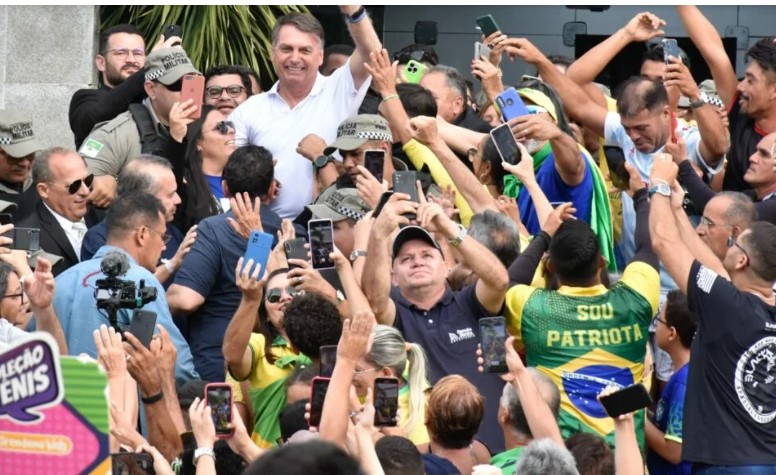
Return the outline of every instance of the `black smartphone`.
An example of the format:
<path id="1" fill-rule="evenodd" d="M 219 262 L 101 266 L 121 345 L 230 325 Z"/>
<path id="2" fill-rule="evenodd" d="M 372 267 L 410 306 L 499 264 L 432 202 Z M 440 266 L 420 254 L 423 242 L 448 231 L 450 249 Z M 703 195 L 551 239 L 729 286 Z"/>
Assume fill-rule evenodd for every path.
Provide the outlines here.
<path id="1" fill-rule="evenodd" d="M 491 14 L 487 14 L 476 18 L 476 23 L 479 27 L 482 33 L 486 38 L 497 31 L 500 31 L 500 29 L 496 23 L 495 20 Z"/>
<path id="2" fill-rule="evenodd" d="M 182 27 L 179 25 L 168 25 L 164 30 L 163 35 L 165 38 L 165 40 L 173 37 L 177 37 L 182 38 Z"/>
<path id="3" fill-rule="evenodd" d="M 377 427 L 396 426 L 398 422 L 397 416 L 399 388 L 398 379 L 392 378 L 381 377 L 375 379 L 373 395 L 374 394 L 373 402 L 375 409 L 374 425 Z"/>
<path id="4" fill-rule="evenodd" d="M 378 217 L 383 208 L 393 194 L 389 189 L 388 191 L 383 192 L 376 206 L 372 217 Z"/>
<path id="5" fill-rule="evenodd" d="M 419 202 L 416 184 L 417 180 L 417 171 L 399 171 L 393 173 L 393 187 L 395 193 L 404 193 L 410 196 L 410 201 Z M 416 217 L 415 213 L 409 213 L 406 217 L 413 221 Z"/>
<path id="6" fill-rule="evenodd" d="M 336 266 L 329 255 L 334 251 L 333 232 L 333 225 L 331 219 L 321 219 L 317 220 L 312 220 L 308 222 L 308 234 L 310 241 L 310 250 L 312 258 L 312 268 L 317 269 L 333 268 Z"/>
<path id="7" fill-rule="evenodd" d="M 676 39 L 667 38 L 662 40 L 663 51 L 664 55 L 664 62 L 669 65 L 669 56 L 681 59 L 681 55 L 679 47 Z"/>
<path id="8" fill-rule="evenodd" d="M 385 158 L 385 150 L 373 149 L 364 151 L 364 167 L 376 178 L 379 183 L 382 183 L 383 179 L 383 170 Z"/>
<path id="9" fill-rule="evenodd" d="M 330 378 L 332 375 L 336 363 L 337 345 L 324 345 L 319 348 L 319 357 L 320 365 L 319 376 Z"/>
<path id="10" fill-rule="evenodd" d="M 215 426 L 216 436 L 220 438 L 227 438 L 232 435 L 233 430 L 231 426 L 233 414 L 232 413 L 232 387 L 226 383 L 212 383 L 205 386 L 206 403 L 211 409 L 211 417 Z"/>
<path id="11" fill-rule="evenodd" d="M 506 373 L 508 369 L 506 361 L 506 352 L 505 343 L 507 336 L 506 321 L 504 317 L 488 317 L 479 319 L 481 349 L 484 362 L 483 366 L 486 373 Z"/>
<path id="12" fill-rule="evenodd" d="M 600 397 L 600 402 L 607 414 L 613 418 L 639 410 L 652 405 L 652 400 L 648 392 L 643 384 L 635 384 L 624 388 L 607 396 Z"/>
<path id="13" fill-rule="evenodd" d="M 616 146 L 604 145 L 604 154 L 609 171 L 609 176 L 612 183 L 615 187 L 624 190 L 629 189 L 629 185 L 630 177 L 629 173 L 625 167 L 625 157 L 622 148 Z"/>
<path id="14" fill-rule="evenodd" d="M 330 378 L 318 377 L 314 377 L 311 382 L 310 414 L 308 422 L 310 427 L 319 427 L 321 420 L 323 407 L 330 380 Z"/>
<path id="15" fill-rule="evenodd" d="M 13 228 L 13 249 L 17 250 L 36 251 L 40 249 L 39 238 L 40 240 L 40 229 L 34 228 Z"/>
<path id="16" fill-rule="evenodd" d="M 308 261 L 308 251 L 306 247 L 305 249 L 306 240 L 300 237 L 292 240 L 286 241 L 284 245 L 285 254 L 287 259 L 298 259 Z M 289 263 L 289 268 L 293 268 L 298 267 Z"/>
<path id="17" fill-rule="evenodd" d="M 502 160 L 505 162 L 513 165 L 519 163 L 521 159 L 521 154 L 518 148 L 516 140 L 508 123 L 505 123 L 489 131 L 494 144 Z"/>
<path id="18" fill-rule="evenodd" d="M 152 339 L 157 318 L 156 312 L 138 309 L 134 310 L 129 330 L 131 334 L 137 338 L 145 347 L 150 349 L 150 344 Z"/>
<path id="19" fill-rule="evenodd" d="M 138 474 L 155 475 L 156 473 L 154 468 L 153 457 L 151 454 L 144 452 L 137 453 L 129 452 L 111 454 L 112 470 L 112 475 Z"/>

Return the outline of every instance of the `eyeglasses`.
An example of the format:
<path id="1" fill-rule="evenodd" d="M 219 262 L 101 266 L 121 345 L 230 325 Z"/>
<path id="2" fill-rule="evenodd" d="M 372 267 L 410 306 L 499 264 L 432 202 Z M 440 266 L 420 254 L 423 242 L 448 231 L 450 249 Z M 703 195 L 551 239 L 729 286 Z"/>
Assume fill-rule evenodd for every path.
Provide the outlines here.
<path id="1" fill-rule="evenodd" d="M 20 304 L 24 306 L 25 300 L 23 291 L 19 293 L 6 295 L 2 297 L 3 299 L 8 298 L 20 298 Z"/>
<path id="2" fill-rule="evenodd" d="M 750 258 L 746 250 L 739 244 L 737 242 L 738 235 L 730 235 L 727 239 L 727 244 L 728 248 L 730 248 L 734 246 L 738 248 L 746 257 L 749 262 Z"/>
<path id="3" fill-rule="evenodd" d="M 91 174 L 81 179 L 78 179 L 70 183 L 64 185 L 56 183 L 51 182 L 47 182 L 48 184 L 58 186 L 67 189 L 68 193 L 72 195 L 77 193 L 81 188 L 82 184 L 91 189 L 92 184 L 94 179 L 94 174 Z"/>
<path id="4" fill-rule="evenodd" d="M 225 90 L 229 97 L 234 98 L 238 97 L 242 92 L 245 88 L 240 85 L 231 85 L 226 87 L 216 86 L 211 86 L 206 89 L 207 96 L 212 99 L 218 99 L 222 94 Z"/>
<path id="5" fill-rule="evenodd" d="M 227 135 L 230 128 L 234 131 L 236 130 L 233 121 L 221 121 L 216 123 L 212 130 L 218 131 L 222 135 Z"/>
<path id="6" fill-rule="evenodd" d="M 283 289 L 279 288 L 272 288 L 268 289 L 266 298 L 267 302 L 275 304 L 281 300 L 282 296 Z M 285 288 L 286 293 L 292 298 L 300 294 L 293 286 L 289 286 Z"/>
<path id="7" fill-rule="evenodd" d="M 699 226 L 705 226 L 709 229 L 712 229 L 714 226 L 718 226 L 730 227 L 734 226 L 730 224 L 716 223 L 715 223 L 705 216 L 701 216 L 699 224 Z M 731 243 L 728 247 L 732 247 Z"/>
<path id="8" fill-rule="evenodd" d="M 656 316 L 654 320 L 661 323 L 667 327 L 669 327 L 670 326 L 666 320 L 662 319 L 658 316 Z"/>
<path id="9" fill-rule="evenodd" d="M 160 83 L 158 84 L 161 84 L 168 90 L 172 92 L 180 92 L 182 88 L 182 79 L 181 79 L 172 84 L 168 85 L 167 85 Z"/>
<path id="10" fill-rule="evenodd" d="M 141 49 L 114 48 L 116 49 L 110 49 L 103 52 L 100 54 L 104 55 L 107 53 L 111 52 L 118 58 L 123 60 L 127 58 L 131 54 L 137 58 L 144 58 L 146 55 L 145 50 Z"/>
<path id="11" fill-rule="evenodd" d="M 165 233 L 160 232 L 148 225 L 144 226 L 150 231 L 160 236 L 162 240 L 165 245 L 169 242 L 172 236 L 169 234 L 165 232 Z M 140 228 L 135 228 L 138 229 Z"/>

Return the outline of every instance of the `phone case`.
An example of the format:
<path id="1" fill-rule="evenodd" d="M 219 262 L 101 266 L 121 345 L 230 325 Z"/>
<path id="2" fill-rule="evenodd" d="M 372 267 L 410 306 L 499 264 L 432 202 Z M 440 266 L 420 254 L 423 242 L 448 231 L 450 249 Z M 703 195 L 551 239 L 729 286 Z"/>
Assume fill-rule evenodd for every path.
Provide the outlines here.
<path id="1" fill-rule="evenodd" d="M 474 59 L 477 60 L 489 61 L 489 58 L 491 50 L 487 46 L 480 42 L 475 42 L 475 48 Z"/>
<path id="2" fill-rule="evenodd" d="M 383 180 L 383 170 L 385 158 L 385 150 L 366 150 L 364 153 L 364 166 L 376 179 L 381 184 Z"/>
<path id="3" fill-rule="evenodd" d="M 612 418 L 639 410 L 652 405 L 652 400 L 643 384 L 634 384 L 604 397 L 600 397 L 600 402 L 607 414 Z"/>
<path id="4" fill-rule="evenodd" d="M 496 23 L 495 20 L 491 14 L 487 14 L 476 18 L 476 24 L 479 26 L 482 33 L 485 37 L 489 36 L 497 31 L 501 30 Z"/>
<path id="5" fill-rule="evenodd" d="M 389 427 L 396 426 L 398 422 L 397 414 L 398 406 L 398 396 L 399 388 L 397 378 L 376 378 L 374 384 L 374 391 L 373 389 L 375 411 L 374 424 L 377 427 Z"/>
<path id="6" fill-rule="evenodd" d="M 257 263 L 261 265 L 260 276 L 265 272 L 268 259 L 272 248 L 273 240 L 273 236 L 267 233 L 258 231 L 254 231 L 249 238 L 247 247 L 244 255 L 243 268 L 247 265 L 249 259 L 252 259 L 254 263 L 254 267 L 250 268 L 252 273 Z"/>
<path id="7" fill-rule="evenodd" d="M 13 249 L 16 250 L 37 251 L 40 247 L 39 243 L 40 233 L 40 229 L 34 228 L 15 228 L 10 232 L 13 232 Z"/>
<path id="8" fill-rule="evenodd" d="M 188 118 L 196 119 L 200 118 L 204 97 L 205 77 L 201 75 L 188 74 L 183 77 L 180 97 L 181 103 L 182 103 L 192 98 L 194 105 L 197 105 L 197 110 L 190 114 Z"/>
<path id="9" fill-rule="evenodd" d="M 298 259 L 306 261 L 309 261 L 308 256 L 308 250 L 304 247 L 307 241 L 303 238 L 297 238 L 292 240 L 286 241 L 284 245 L 284 249 L 287 259 Z M 298 267 L 289 263 L 289 267 L 291 268 Z"/>
<path id="10" fill-rule="evenodd" d="M 664 57 L 664 61 L 667 65 L 669 63 L 668 59 L 671 55 L 676 58 L 681 58 L 677 40 L 673 39 L 663 39 L 662 42 Z"/>
<path id="11" fill-rule="evenodd" d="M 325 219 L 319 220 L 312 220 L 308 222 L 308 234 L 310 241 L 310 252 L 312 259 L 312 267 L 315 269 L 321 269 L 334 268 L 335 266 L 330 256 L 334 249 L 333 236 L 333 225 L 331 220 Z"/>
<path id="12" fill-rule="evenodd" d="M 321 421 L 323 406 L 328 388 L 330 378 L 319 377 L 315 377 L 311 380 L 310 415 L 308 422 L 309 427 L 318 427 Z"/>
<path id="13" fill-rule="evenodd" d="M 625 191 L 629 188 L 629 183 L 630 179 L 629 174 L 625 166 L 625 159 L 621 148 L 614 146 L 604 146 L 604 156 L 606 160 L 609 171 L 609 176 L 611 181 L 614 186 Z"/>
<path id="14" fill-rule="evenodd" d="M 501 112 L 501 113 L 505 123 L 514 118 L 531 114 L 528 110 L 515 88 L 511 87 L 496 97 L 496 104 Z"/>
<path id="15" fill-rule="evenodd" d="M 138 309 L 134 310 L 129 330 L 131 334 L 137 338 L 146 348 L 150 348 L 150 344 L 152 339 L 157 318 L 156 312 Z"/>
<path id="16" fill-rule="evenodd" d="M 231 425 L 233 416 L 232 409 L 232 403 L 233 399 L 232 388 L 229 384 L 223 383 L 210 383 L 205 386 L 206 403 L 211 409 L 211 415 L 215 428 L 217 437 L 222 438 L 228 438 L 232 433 Z"/>
<path id="17" fill-rule="evenodd" d="M 378 217 L 383 208 L 387 202 L 394 193 L 391 191 L 385 191 L 381 196 L 379 201 L 375 209 L 373 214 L 373 218 Z"/>
<path id="18" fill-rule="evenodd" d="M 398 172 L 394 172 L 392 177 L 395 193 L 403 193 L 410 196 L 410 201 L 419 202 L 416 184 L 418 174 L 414 171 L 400 171 Z M 414 220 L 417 216 L 413 213 L 409 213 L 407 216 L 409 220 Z"/>
<path id="19" fill-rule="evenodd" d="M 522 158 L 518 148 L 516 140 L 508 123 L 505 123 L 491 130 L 490 134 L 496 148 L 502 160 L 510 164 L 517 164 Z"/>
<path id="20" fill-rule="evenodd" d="M 508 370 L 506 363 L 506 353 L 505 342 L 507 337 L 506 322 L 505 317 L 489 317 L 479 319 L 481 349 L 484 362 L 484 370 L 488 373 L 506 373 Z"/>
<path id="21" fill-rule="evenodd" d="M 425 73 L 426 69 L 425 65 L 419 62 L 414 60 L 410 60 L 405 67 L 404 74 L 406 78 L 408 83 L 415 84 L 419 84 L 422 78 Z"/>

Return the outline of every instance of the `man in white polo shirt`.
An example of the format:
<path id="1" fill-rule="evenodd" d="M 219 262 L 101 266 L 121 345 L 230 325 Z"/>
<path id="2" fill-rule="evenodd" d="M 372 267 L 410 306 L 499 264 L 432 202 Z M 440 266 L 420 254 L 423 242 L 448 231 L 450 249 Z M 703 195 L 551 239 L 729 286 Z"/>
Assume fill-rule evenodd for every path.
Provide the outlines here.
<path id="1" fill-rule="evenodd" d="M 272 32 L 272 61 L 279 79 L 269 91 L 250 98 L 236 109 L 229 117 L 235 123 L 237 145 L 254 144 L 268 148 L 276 160 L 275 177 L 282 185 L 279 195 L 270 206 L 283 218 L 295 218 L 313 198 L 313 170 L 310 161 L 296 152 L 297 144 L 308 134 L 319 135 L 327 144 L 335 141 L 338 124 L 356 114 L 370 83 L 370 77 L 364 66 L 370 52 L 381 49 L 381 43 L 363 7 L 355 6 L 340 6 L 356 47 L 355 51 L 346 64 L 327 77 L 317 72 L 323 60 L 324 32 L 319 22 L 310 14 L 292 13 L 279 18 Z"/>

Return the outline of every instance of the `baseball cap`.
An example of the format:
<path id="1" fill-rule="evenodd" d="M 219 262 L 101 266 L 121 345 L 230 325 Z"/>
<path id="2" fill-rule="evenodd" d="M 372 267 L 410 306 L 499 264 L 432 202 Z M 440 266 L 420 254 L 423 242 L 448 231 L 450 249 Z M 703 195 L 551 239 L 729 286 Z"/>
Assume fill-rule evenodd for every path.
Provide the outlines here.
<path id="1" fill-rule="evenodd" d="M 37 260 L 42 257 L 51 263 L 52 267 L 56 265 L 63 260 L 63 257 L 46 252 L 41 249 L 36 251 L 32 251 L 28 253 L 27 261 L 30 268 L 35 269 L 37 266 Z"/>
<path id="2" fill-rule="evenodd" d="M 146 64 L 147 71 L 145 75 L 145 81 L 156 81 L 167 86 L 174 84 L 187 74 L 200 74 L 193 65 L 183 49 L 179 47 L 172 47 L 170 48 L 164 48 L 154 51 L 147 57 Z"/>
<path id="3" fill-rule="evenodd" d="M 0 110 L 0 148 L 7 154 L 15 158 L 21 158 L 40 151 L 44 148 L 35 135 L 33 128 L 32 116 L 25 112 L 7 109 L 5 110 Z"/>
<path id="4" fill-rule="evenodd" d="M 315 219 L 331 219 L 333 223 L 347 219 L 359 220 L 371 209 L 358 195 L 356 188 L 343 188 L 337 189 L 335 184 L 325 189 L 316 200 L 314 204 L 306 206 L 313 215 Z"/>
<path id="5" fill-rule="evenodd" d="M 393 142 L 392 134 L 388 124 L 384 118 L 377 115 L 367 114 L 362 114 L 347 119 L 340 124 L 337 130 L 337 139 L 328 147 L 324 150 L 324 154 L 328 155 L 339 149 L 347 151 L 355 150 L 363 145 L 368 141 L 373 140 Z"/>
<path id="6" fill-rule="evenodd" d="M 718 94 L 715 82 L 711 79 L 707 79 L 698 84 L 699 90 L 713 101 L 721 103 L 722 102 Z M 689 98 L 685 96 L 681 96 L 679 100 L 678 107 L 688 108 L 690 104 Z"/>
<path id="7" fill-rule="evenodd" d="M 392 246 L 392 259 L 395 259 L 403 245 L 407 242 L 413 240 L 421 240 L 431 245 L 441 253 L 442 253 L 440 246 L 426 230 L 421 227 L 412 225 L 408 225 L 403 228 L 397 233 Z"/>

